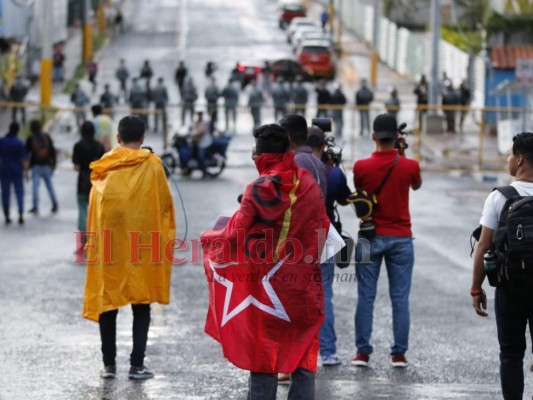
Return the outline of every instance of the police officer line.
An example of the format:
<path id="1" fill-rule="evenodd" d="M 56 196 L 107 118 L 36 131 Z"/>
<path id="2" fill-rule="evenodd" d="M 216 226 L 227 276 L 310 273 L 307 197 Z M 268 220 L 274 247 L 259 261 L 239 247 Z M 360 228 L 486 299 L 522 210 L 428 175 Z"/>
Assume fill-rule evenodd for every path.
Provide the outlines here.
<path id="1" fill-rule="evenodd" d="M 412 156 L 423 162 L 424 170 L 439 171 L 461 170 L 465 171 L 504 170 L 503 156 L 491 153 L 488 158 L 485 143 L 489 135 L 488 125 L 485 120 L 486 113 L 496 113 L 508 117 L 514 115 L 521 120 L 524 112 L 528 117 L 533 113 L 533 109 L 510 107 L 479 107 L 455 105 L 437 106 L 411 104 L 398 107 L 380 105 L 360 106 L 350 104 L 344 105 L 316 105 L 318 104 L 297 105 L 290 103 L 285 107 L 277 107 L 267 102 L 261 107 L 262 115 L 262 123 L 274 122 L 274 115 L 278 116 L 284 113 L 304 112 L 309 121 L 319 113 L 332 116 L 334 124 L 338 122 L 339 112 L 335 118 L 333 111 L 343 110 L 342 116 L 343 126 L 342 135 L 349 147 L 350 154 L 355 154 L 356 143 L 359 136 L 361 120 L 360 111 L 370 111 L 370 122 L 376 115 L 386 112 L 398 112 L 398 122 L 407 122 Z M 433 112 L 438 113 L 455 112 L 454 119 L 466 118 L 471 114 L 475 123 L 468 124 L 468 128 L 457 132 L 457 140 L 463 140 L 467 134 L 471 139 L 477 135 L 477 149 L 472 149 L 469 166 L 459 162 L 454 162 L 454 153 L 449 151 L 444 156 L 446 162 L 438 166 L 424 163 L 428 157 L 425 148 L 430 147 L 438 140 L 436 135 L 428 135 L 425 118 Z M 170 103 L 164 108 L 150 108 L 134 109 L 122 104 L 110 109 L 104 109 L 104 113 L 118 115 L 136 114 L 148 117 L 157 115 L 162 117 L 163 141 L 163 148 L 167 150 L 169 137 L 171 135 L 169 122 L 173 123 L 177 120 L 179 125 L 182 108 L 182 103 Z M 27 120 L 40 116 L 44 120 L 44 114 L 52 112 L 90 113 L 90 107 L 81 108 L 60 106 L 42 107 L 37 102 L 13 102 L 5 101 L 0 103 L 0 109 L 25 108 L 28 112 Z M 239 105 L 236 109 L 238 120 L 244 117 L 251 119 L 249 106 Z M 220 127 L 225 127 L 225 106 L 217 103 L 217 114 Z M 202 111 L 207 115 L 208 106 L 206 102 L 196 102 L 194 108 L 194 112 Z M 489 166 L 492 162 L 498 164 L 496 168 Z M 191 125 L 190 117 L 185 125 Z M 533 126 L 531 122 L 529 131 L 533 130 Z M 446 132 L 443 126 L 442 133 Z"/>

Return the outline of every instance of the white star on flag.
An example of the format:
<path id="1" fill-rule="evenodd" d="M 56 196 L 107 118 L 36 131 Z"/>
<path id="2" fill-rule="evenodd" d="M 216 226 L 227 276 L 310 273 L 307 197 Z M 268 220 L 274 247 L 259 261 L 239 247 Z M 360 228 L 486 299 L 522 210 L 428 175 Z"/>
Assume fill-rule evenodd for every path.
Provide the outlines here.
<path id="1" fill-rule="evenodd" d="M 290 255 L 289 254 L 275 265 L 262 279 L 263 287 L 274 307 L 262 303 L 252 295 L 248 295 L 243 301 L 230 312 L 228 312 L 234 284 L 235 283 L 217 274 L 216 270 L 238 264 L 236 262 L 232 262 L 220 264 L 209 261 L 210 268 L 212 269 L 215 280 L 227 288 L 224 303 L 222 323 L 221 326 L 223 326 L 233 318 L 248 307 L 252 305 L 265 312 L 286 321 L 290 322 L 290 319 L 285 310 L 279 298 L 269 281 L 272 276 L 279 270 Z"/>

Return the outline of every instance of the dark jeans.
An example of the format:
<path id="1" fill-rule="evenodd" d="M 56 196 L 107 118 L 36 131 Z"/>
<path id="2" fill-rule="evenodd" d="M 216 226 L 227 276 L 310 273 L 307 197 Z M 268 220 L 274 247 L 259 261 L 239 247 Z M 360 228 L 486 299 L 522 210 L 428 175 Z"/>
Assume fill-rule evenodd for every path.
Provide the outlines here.
<path id="1" fill-rule="evenodd" d="M 17 202 L 19 214 L 22 215 L 23 211 L 23 200 L 24 194 L 23 175 L 21 171 L 19 174 L 15 174 L 7 176 L 0 177 L 1 188 L 2 194 L 2 204 L 5 217 L 9 219 L 10 209 L 10 202 L 11 186 L 14 186 Z"/>
<path id="2" fill-rule="evenodd" d="M 130 365 L 138 367 L 143 366 L 150 321 L 150 304 L 132 304 L 133 318 L 133 348 L 130 357 Z M 102 346 L 103 361 L 105 366 L 109 366 L 116 365 L 115 361 L 116 355 L 116 321 L 118 310 L 112 310 L 99 315 L 99 323 Z"/>
<path id="3" fill-rule="evenodd" d="M 17 115 L 20 110 L 22 123 L 24 126 L 26 123 L 26 110 L 25 106 L 21 107 L 13 107 L 12 110 L 12 121 L 15 122 L 17 121 Z"/>
<path id="4" fill-rule="evenodd" d="M 261 373 L 250 372 L 249 389 L 247 400 L 276 400 L 277 388 L 278 387 L 277 374 Z M 311 371 L 301 368 L 297 368 L 291 375 L 291 379 L 288 396 L 288 400 L 315 400 L 315 373 Z"/>
<path id="5" fill-rule="evenodd" d="M 522 400 L 524 388 L 523 360 L 526 347 L 526 327 L 529 321 L 530 327 L 533 323 L 533 303 L 526 303 L 522 300 L 516 297 L 508 290 L 504 288 L 497 288 L 495 299 L 495 311 L 498 334 L 498 338 L 500 346 L 500 376 L 503 395 L 505 400 Z"/>

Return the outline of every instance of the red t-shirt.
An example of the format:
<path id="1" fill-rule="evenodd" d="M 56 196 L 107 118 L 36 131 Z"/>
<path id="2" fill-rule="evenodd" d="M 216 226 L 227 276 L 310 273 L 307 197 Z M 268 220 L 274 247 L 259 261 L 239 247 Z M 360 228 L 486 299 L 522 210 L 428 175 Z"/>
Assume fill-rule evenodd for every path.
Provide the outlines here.
<path id="1" fill-rule="evenodd" d="M 418 186 L 421 181 L 420 167 L 417 161 L 401 156 L 378 196 L 378 205 L 373 212 L 373 220 L 376 227 L 376 234 L 388 236 L 412 237 L 409 207 L 409 191 L 411 186 Z M 382 151 L 376 151 L 367 159 L 356 161 L 353 170 L 355 187 L 365 190 L 369 194 L 376 190 L 382 181 L 397 155 L 397 149 Z"/>

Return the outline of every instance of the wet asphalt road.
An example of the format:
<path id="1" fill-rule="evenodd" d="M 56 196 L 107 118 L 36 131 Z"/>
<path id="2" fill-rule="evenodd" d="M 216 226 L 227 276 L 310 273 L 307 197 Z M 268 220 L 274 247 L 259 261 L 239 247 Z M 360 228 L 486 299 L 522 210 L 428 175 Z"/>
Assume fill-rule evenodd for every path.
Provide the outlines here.
<path id="1" fill-rule="evenodd" d="M 118 379 L 110 382 L 100 380 L 98 375 L 101 365 L 98 326 L 81 318 L 85 266 L 74 264 L 74 235 L 77 217 L 75 190 L 76 175 L 67 157 L 77 136 L 57 128 L 52 132 L 63 158 L 53 180 L 60 200 L 60 213 L 51 216 L 49 199 L 41 187 L 41 216 L 28 218 L 24 226 L 0 227 L 0 399 L 245 399 L 247 373 L 232 366 L 223 358 L 218 344 L 203 333 L 208 297 L 202 265 L 188 263 L 174 268 L 172 279 L 172 303 L 168 306 L 153 305 L 146 364 L 156 372 L 156 379 L 140 383 L 127 381 L 128 356 L 131 349 L 131 312 L 126 308 L 119 313 L 117 338 L 118 350 Z M 382 276 L 375 308 L 373 342 L 375 349 L 369 369 L 357 369 L 348 365 L 354 353 L 354 315 L 356 296 L 353 268 L 338 270 L 339 276 L 334 285 L 338 353 L 343 361 L 342 367 L 320 368 L 317 377 L 317 399 L 499 399 L 498 352 L 492 303 L 493 291 L 488 290 L 491 303 L 490 316 L 484 320 L 476 316 L 470 306 L 469 288 L 471 263 L 468 238 L 479 217 L 484 199 L 495 183 L 480 183 L 471 177 L 445 174 L 423 174 L 424 184 L 421 190 L 412 194 L 412 211 L 416 257 L 411 298 L 411 336 L 408 357 L 411 364 L 406 370 L 391 370 L 387 358 L 391 339 L 391 315 L 386 276 Z M 145 57 L 151 60 L 157 75 L 170 81 L 178 58 L 184 56 L 201 88 L 203 84 L 203 67 L 208 59 L 219 59 L 218 81 L 222 83 L 236 60 L 260 58 L 265 53 L 288 54 L 289 50 L 276 26 L 274 1 L 262 0 L 234 3 L 212 0 L 196 1 L 130 0 L 126 15 L 128 31 L 104 49 L 100 63 L 102 82 L 112 77 L 119 58 L 124 57 L 132 70 L 138 70 Z M 237 206 L 236 197 L 256 175 L 249 156 L 251 141 L 249 116 L 242 115 L 238 132 L 229 149 L 229 167 L 220 178 L 213 180 L 174 178 L 183 196 L 189 223 L 188 243 L 192 244 L 217 216 L 231 214 Z M 345 225 L 353 235 L 356 223 L 352 211 L 345 208 L 340 211 Z M 357 141 L 357 157 L 364 157 L 373 148 L 367 139 Z M 174 186 L 179 237 L 184 233 L 184 220 Z M 146 143 L 161 150 L 161 137 L 150 132 Z M 531 373 L 526 372 L 526 395 L 533 394 Z M 277 398 L 286 398 L 287 388 L 280 387 Z M 348 177 L 351 181 L 351 160 L 347 160 Z M 176 101 L 176 90 L 172 86 L 171 97 Z M 26 205 L 28 210 L 32 196 L 27 196 Z"/>

